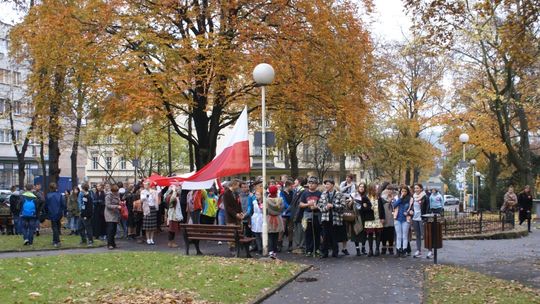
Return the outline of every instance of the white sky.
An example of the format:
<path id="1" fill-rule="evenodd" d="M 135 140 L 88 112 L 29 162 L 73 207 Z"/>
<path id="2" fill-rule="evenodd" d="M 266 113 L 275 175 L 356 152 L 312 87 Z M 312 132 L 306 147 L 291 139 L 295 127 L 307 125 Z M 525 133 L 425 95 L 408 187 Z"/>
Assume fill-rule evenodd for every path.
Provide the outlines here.
<path id="1" fill-rule="evenodd" d="M 373 23 L 371 26 L 373 37 L 377 40 L 383 39 L 388 41 L 393 40 L 403 40 L 404 34 L 408 35 L 411 23 L 410 18 L 406 16 L 402 0 L 374 0 L 375 7 L 375 11 L 373 15 Z"/>

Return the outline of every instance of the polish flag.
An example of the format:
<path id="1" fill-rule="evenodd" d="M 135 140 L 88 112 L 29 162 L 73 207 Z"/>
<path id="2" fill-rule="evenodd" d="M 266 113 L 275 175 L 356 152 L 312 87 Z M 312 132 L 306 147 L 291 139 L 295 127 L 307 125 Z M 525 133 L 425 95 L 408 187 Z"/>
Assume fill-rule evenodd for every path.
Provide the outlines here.
<path id="1" fill-rule="evenodd" d="M 156 181 L 159 186 L 166 186 L 177 183 L 182 183 L 182 189 L 190 190 L 193 189 L 205 189 L 209 188 L 214 184 L 215 180 L 224 177 L 244 173 L 248 173 L 250 169 L 249 142 L 248 137 L 248 116 L 246 107 L 242 112 L 235 125 L 231 134 L 226 139 L 226 145 L 216 155 L 213 160 L 198 171 L 189 173 L 179 176 L 164 178 Z"/>

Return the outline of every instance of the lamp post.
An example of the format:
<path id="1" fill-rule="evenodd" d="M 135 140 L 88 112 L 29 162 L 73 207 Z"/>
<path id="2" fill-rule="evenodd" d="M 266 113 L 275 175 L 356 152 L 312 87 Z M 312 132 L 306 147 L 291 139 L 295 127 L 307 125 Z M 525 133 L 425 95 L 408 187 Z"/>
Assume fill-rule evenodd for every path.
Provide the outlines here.
<path id="1" fill-rule="evenodd" d="M 134 133 L 136 137 L 135 148 L 135 157 L 133 161 L 135 177 L 134 175 L 134 185 L 138 184 L 137 183 L 137 170 L 139 163 L 138 154 L 137 156 L 138 150 L 138 135 L 142 132 L 143 126 L 138 122 L 134 122 L 131 127 L 132 132 Z"/>
<path id="2" fill-rule="evenodd" d="M 479 208 L 479 193 L 481 182 L 481 178 L 482 174 L 479 172 L 477 171 L 475 172 L 475 176 L 478 180 L 477 181 L 476 198 L 477 205 Z M 478 207 L 477 210 L 479 209 Z"/>
<path id="3" fill-rule="evenodd" d="M 466 167 L 466 154 L 465 145 L 469 140 L 469 135 L 465 133 L 461 133 L 459 137 L 459 140 L 462 144 L 463 148 L 463 158 L 462 156 L 463 169 L 467 168 Z M 465 211 L 466 207 L 466 176 L 464 173 L 463 178 L 463 204 L 463 211 Z"/>
<path id="4" fill-rule="evenodd" d="M 477 162 L 475 159 L 471 159 L 469 162 L 472 166 L 473 171 L 472 174 L 472 191 L 473 205 L 473 209 L 475 210 L 479 209 L 477 207 L 477 203 L 475 193 L 475 175 L 476 171 L 475 170 L 475 166 Z"/>
<path id="5" fill-rule="evenodd" d="M 257 85 L 261 86 L 262 100 L 261 106 L 262 134 L 262 176 L 263 190 L 266 185 L 266 120 L 265 97 L 265 86 L 270 84 L 273 82 L 275 75 L 274 70 L 270 64 L 262 63 L 257 65 L 253 71 L 253 79 Z M 268 234 L 267 211 L 266 195 L 263 192 L 263 214 L 262 237 L 263 255 L 268 255 Z"/>

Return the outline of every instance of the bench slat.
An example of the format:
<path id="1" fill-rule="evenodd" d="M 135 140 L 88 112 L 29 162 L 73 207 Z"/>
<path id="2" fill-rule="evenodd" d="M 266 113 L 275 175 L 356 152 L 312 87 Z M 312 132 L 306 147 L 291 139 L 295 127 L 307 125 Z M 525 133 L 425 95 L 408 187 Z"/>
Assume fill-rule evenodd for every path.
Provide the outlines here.
<path id="1" fill-rule="evenodd" d="M 184 229 L 189 233 L 187 234 L 196 233 L 221 233 L 233 235 L 235 234 L 235 230 L 227 231 L 216 229 L 209 229 L 203 228 L 205 229 Z M 240 233 L 241 235 L 241 231 L 237 231 Z"/>

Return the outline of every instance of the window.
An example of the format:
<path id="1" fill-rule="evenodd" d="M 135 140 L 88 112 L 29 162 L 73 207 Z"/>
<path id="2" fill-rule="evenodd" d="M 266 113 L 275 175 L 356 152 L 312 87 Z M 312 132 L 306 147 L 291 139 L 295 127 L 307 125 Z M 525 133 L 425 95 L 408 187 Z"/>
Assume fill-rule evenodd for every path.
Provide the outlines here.
<path id="1" fill-rule="evenodd" d="M 21 103 L 20 101 L 17 101 L 13 102 L 13 113 L 16 115 L 20 115 L 21 113 Z"/>
<path id="2" fill-rule="evenodd" d="M 107 136 L 106 141 L 107 144 L 112 144 L 112 136 Z"/>
<path id="3" fill-rule="evenodd" d="M 6 110 L 6 106 L 7 106 L 6 104 L 7 100 L 5 99 L 0 99 L 0 114 L 4 113 Z"/>
<path id="4" fill-rule="evenodd" d="M 4 69 L 0 69 L 0 83 L 6 84 L 10 84 L 18 86 L 22 83 L 21 74 L 18 72 L 11 71 Z"/>
<path id="5" fill-rule="evenodd" d="M 97 170 L 99 165 L 98 158 L 97 156 L 93 156 L 92 159 L 92 168 L 93 170 Z"/>
<path id="6" fill-rule="evenodd" d="M 120 161 L 120 168 L 121 170 L 125 170 L 126 168 L 126 161 L 125 157 L 122 157 Z"/>
<path id="7" fill-rule="evenodd" d="M 110 156 L 108 156 L 105 158 L 106 162 L 106 169 L 108 170 L 112 169 L 112 157 Z"/>
<path id="8" fill-rule="evenodd" d="M 11 130 L 9 129 L 0 129 L 0 143 L 11 143 Z M 15 137 L 17 142 L 20 142 L 21 138 L 22 140 L 23 135 L 21 130 L 16 130 L 15 133 Z"/>

